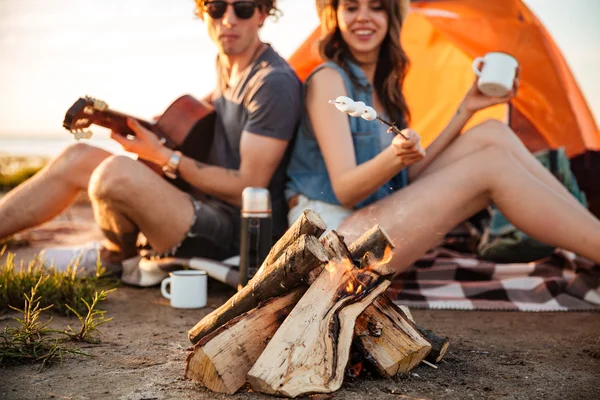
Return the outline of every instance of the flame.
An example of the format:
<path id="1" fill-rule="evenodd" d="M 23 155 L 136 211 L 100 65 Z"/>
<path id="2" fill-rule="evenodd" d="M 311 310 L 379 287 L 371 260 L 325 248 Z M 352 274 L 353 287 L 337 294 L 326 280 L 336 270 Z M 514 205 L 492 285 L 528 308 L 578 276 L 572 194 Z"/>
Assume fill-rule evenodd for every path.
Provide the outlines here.
<path id="1" fill-rule="evenodd" d="M 361 285 L 359 285 L 356 292 L 357 295 L 360 294 L 363 288 L 363 286 Z"/>
<path id="2" fill-rule="evenodd" d="M 346 271 L 351 271 L 355 269 L 355 267 L 351 260 L 346 258 L 342 260 L 343 264 L 346 269 Z"/>
<path id="3" fill-rule="evenodd" d="M 373 259 L 375 258 L 371 253 L 372 260 L 371 264 L 364 268 L 364 270 L 369 271 L 371 271 L 375 269 L 379 266 L 386 264 L 390 262 L 393 256 L 393 249 L 392 247 L 388 245 L 385 249 L 383 255 L 381 259 Z"/>
<path id="4" fill-rule="evenodd" d="M 355 378 L 359 376 L 361 372 L 363 367 L 362 362 L 361 363 L 360 361 L 355 364 L 351 365 L 348 369 L 348 374 L 349 372 L 350 376 Z"/>
<path id="5" fill-rule="evenodd" d="M 389 263 L 391 260 L 393 255 L 393 251 L 392 247 L 388 245 L 384 251 L 384 254 L 382 258 L 382 263 Z"/>
<path id="6" fill-rule="evenodd" d="M 352 281 L 348 281 L 346 288 L 346 292 L 349 293 L 353 293 L 354 291 L 354 285 Z"/>
<path id="7" fill-rule="evenodd" d="M 332 276 L 336 269 L 336 266 L 334 262 L 330 260 L 325 266 L 324 268 L 331 274 Z"/>
<path id="8" fill-rule="evenodd" d="M 324 268 L 329 272 L 331 280 L 332 279 L 334 274 L 338 268 L 345 268 L 346 271 L 351 271 L 355 269 L 354 265 L 350 259 L 342 259 L 342 260 L 335 258 L 337 259 L 332 259 L 326 264 Z"/>

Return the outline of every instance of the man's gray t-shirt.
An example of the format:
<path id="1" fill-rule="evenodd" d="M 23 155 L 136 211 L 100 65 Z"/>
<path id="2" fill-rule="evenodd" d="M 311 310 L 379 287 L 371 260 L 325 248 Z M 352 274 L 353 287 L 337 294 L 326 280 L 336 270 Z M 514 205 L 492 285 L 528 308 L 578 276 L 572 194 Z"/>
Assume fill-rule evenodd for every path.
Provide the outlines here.
<path id="1" fill-rule="evenodd" d="M 294 71 L 269 45 L 245 70 L 236 84 L 230 87 L 226 84 L 221 65 L 217 61 L 217 87 L 212 96 L 217 116 L 214 138 L 208 163 L 236 170 L 240 168 L 240 139 L 243 131 L 278 139 L 291 140 L 297 129 L 302 110 L 301 83 Z M 273 233 L 276 238 L 285 232 L 287 225 L 287 205 L 283 194 L 285 185 L 287 163 L 291 146 L 288 146 L 288 151 L 274 174 L 269 187 L 273 212 Z"/>

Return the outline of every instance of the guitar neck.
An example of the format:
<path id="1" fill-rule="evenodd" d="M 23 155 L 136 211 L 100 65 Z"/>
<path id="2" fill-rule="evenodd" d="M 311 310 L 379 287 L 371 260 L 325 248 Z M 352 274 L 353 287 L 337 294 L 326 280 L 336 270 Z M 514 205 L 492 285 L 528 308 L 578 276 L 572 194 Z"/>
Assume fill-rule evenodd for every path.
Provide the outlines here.
<path id="1" fill-rule="evenodd" d="M 158 129 L 155 123 L 138 118 L 113 110 L 108 109 L 104 111 L 95 111 L 91 119 L 92 123 L 112 130 L 120 133 L 125 136 L 130 135 L 134 135 L 134 133 L 128 126 L 126 122 L 127 117 L 135 120 L 147 129 L 151 131 L 161 138 L 163 135 Z"/>

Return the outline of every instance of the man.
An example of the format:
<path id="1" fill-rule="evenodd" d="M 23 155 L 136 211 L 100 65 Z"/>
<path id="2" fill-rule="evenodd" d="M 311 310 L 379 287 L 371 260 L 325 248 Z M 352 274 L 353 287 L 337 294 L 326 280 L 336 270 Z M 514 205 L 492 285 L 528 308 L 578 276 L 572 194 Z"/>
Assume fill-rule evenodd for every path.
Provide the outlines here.
<path id="1" fill-rule="evenodd" d="M 283 192 L 288 143 L 295 132 L 301 111 L 301 84 L 291 67 L 267 44 L 261 42 L 258 33 L 266 18 L 278 12 L 275 0 L 235 1 L 196 0 L 198 14 L 207 26 L 209 35 L 218 48 L 217 71 L 217 87 L 207 99 L 214 104 L 217 115 L 216 127 L 208 164 L 189 158 L 162 145 L 154 135 L 132 119 L 127 122 L 136 135 L 132 141 L 112 131 L 111 137 L 122 145 L 124 149 L 167 169 L 190 184 L 194 189 L 190 195 L 176 188 L 145 165 L 126 156 L 114 156 L 103 150 L 82 144 L 76 144 L 68 148 L 33 178 L 4 197 L 0 203 L 0 239 L 52 219 L 70 205 L 80 190 L 88 190 L 97 222 L 106 236 L 104 243 L 88 245 L 83 251 L 80 262 L 83 267 L 94 268 L 97 262 L 97 253 L 109 269 L 118 270 L 122 261 L 137 254 L 136 242 L 141 231 L 156 255 L 199 256 L 222 259 L 239 254 L 239 210 L 242 190 L 248 186 L 269 187 L 271 193 L 275 234 L 281 234 L 285 230 L 286 214 Z M 59 268 L 65 268 L 83 249 L 47 249 L 42 255 Z"/>

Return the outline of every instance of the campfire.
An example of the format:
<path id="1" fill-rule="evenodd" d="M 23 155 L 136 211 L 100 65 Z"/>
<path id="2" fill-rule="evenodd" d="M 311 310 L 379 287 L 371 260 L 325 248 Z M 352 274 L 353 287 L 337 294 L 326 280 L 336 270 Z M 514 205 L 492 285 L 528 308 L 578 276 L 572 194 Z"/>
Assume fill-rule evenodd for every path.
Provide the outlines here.
<path id="1" fill-rule="evenodd" d="M 407 309 L 401 309 L 384 294 L 394 273 L 389 265 L 394 244 L 379 226 L 375 226 L 347 247 L 342 237 L 333 230 L 320 237 L 327 228 L 317 213 L 307 210 L 273 247 L 254 278 L 223 305 L 201 320 L 189 332 L 189 338 L 194 346 L 187 359 L 185 376 L 216 392 L 233 394 L 248 382 L 254 391 L 280 396 L 295 397 L 308 394 L 333 392 L 341 387 L 345 374 L 358 377 L 363 366 L 370 365 L 384 378 L 407 372 L 422 362 L 439 363 L 446 351 L 450 340 L 420 327 L 413 322 Z"/>

